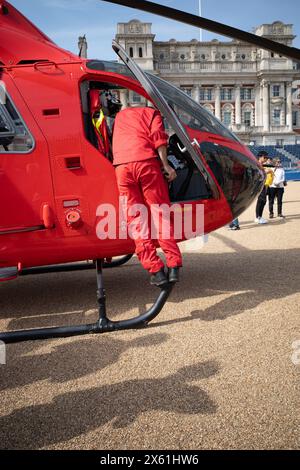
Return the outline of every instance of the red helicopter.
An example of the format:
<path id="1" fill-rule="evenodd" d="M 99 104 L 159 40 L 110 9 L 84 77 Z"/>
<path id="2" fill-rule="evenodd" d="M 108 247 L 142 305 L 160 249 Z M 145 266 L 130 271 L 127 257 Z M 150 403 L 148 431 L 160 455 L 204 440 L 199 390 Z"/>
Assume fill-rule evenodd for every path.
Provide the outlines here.
<path id="1" fill-rule="evenodd" d="M 177 178 L 170 186 L 171 202 L 179 204 L 183 212 L 185 203 L 189 203 L 194 215 L 198 203 L 204 206 L 204 233 L 208 233 L 228 223 L 244 211 L 258 194 L 264 182 L 264 174 L 251 152 L 225 126 L 182 91 L 154 75 L 143 72 L 118 44 L 113 40 L 113 48 L 123 63 L 84 59 L 58 47 L 6 0 L 0 0 L 0 277 L 0 281 L 12 279 L 18 275 L 96 267 L 98 291 L 99 320 L 92 324 L 16 331 L 0 333 L 0 339 L 6 343 L 90 333 L 98 333 L 142 326 L 148 323 L 160 312 L 172 289 L 172 284 L 162 287 L 156 300 L 149 310 L 136 318 L 117 322 L 107 319 L 102 273 L 105 258 L 122 257 L 105 265 L 116 266 L 128 261 L 134 251 L 134 243 L 130 238 L 98 239 L 97 234 L 98 218 L 97 209 L 101 204 L 111 204 L 119 212 L 119 199 L 114 168 L 109 157 L 109 148 L 103 149 L 93 123 L 95 90 L 98 97 L 102 94 L 117 95 L 128 90 L 134 91 L 153 104 L 163 115 L 170 135 L 169 152 L 178 160 Z M 146 1 L 111 1 L 115 3 L 144 10 L 247 41 L 262 47 L 299 59 L 299 50 L 177 10 Z M 95 263 L 73 263 L 94 259 Z"/>

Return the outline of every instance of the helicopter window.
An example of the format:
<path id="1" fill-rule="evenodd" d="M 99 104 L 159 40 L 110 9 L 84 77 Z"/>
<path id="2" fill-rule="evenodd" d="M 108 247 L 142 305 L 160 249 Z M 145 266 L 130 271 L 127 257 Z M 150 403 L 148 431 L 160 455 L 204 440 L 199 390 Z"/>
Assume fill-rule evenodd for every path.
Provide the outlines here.
<path id="1" fill-rule="evenodd" d="M 173 85 L 164 81 L 148 72 L 147 74 L 148 78 L 153 82 L 167 101 L 170 106 L 176 113 L 181 122 L 193 129 L 203 132 L 211 133 L 220 135 L 228 139 L 240 142 L 238 138 L 233 134 L 212 114 L 197 103 L 189 96 Z"/>
<path id="2" fill-rule="evenodd" d="M 34 145 L 34 141 L 25 124 L 12 102 L 11 98 L 8 95 L 4 87 L 0 86 L 0 153 L 5 153 L 9 152 L 14 153 L 26 153 L 32 150 Z"/>
<path id="3" fill-rule="evenodd" d="M 86 67 L 89 69 L 93 70 L 109 72 L 115 73 L 120 75 L 124 75 L 131 78 L 136 80 L 134 76 L 128 68 L 128 67 L 115 61 L 116 62 L 110 61 L 91 60 L 86 63 Z"/>

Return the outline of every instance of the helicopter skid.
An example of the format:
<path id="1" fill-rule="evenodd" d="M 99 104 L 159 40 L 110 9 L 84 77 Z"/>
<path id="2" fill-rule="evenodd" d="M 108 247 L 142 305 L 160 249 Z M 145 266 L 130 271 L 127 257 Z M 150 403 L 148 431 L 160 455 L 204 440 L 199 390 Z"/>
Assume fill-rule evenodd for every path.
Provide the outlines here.
<path id="1" fill-rule="evenodd" d="M 26 275 L 39 274 L 43 274 L 57 272 L 62 272 L 79 271 L 84 270 L 95 269 L 95 263 L 91 261 L 84 263 L 83 262 L 77 263 L 72 263 L 60 264 L 27 268 L 23 268 L 19 275 L 23 276 Z M 111 268 L 118 267 L 128 262 L 132 258 L 132 254 L 122 256 L 118 257 L 109 261 L 105 260 L 103 263 L 103 268 Z"/>
<path id="2" fill-rule="evenodd" d="M 118 321 L 112 321 L 107 318 L 106 313 L 106 301 L 102 272 L 103 260 L 96 260 L 97 284 L 98 288 L 97 293 L 97 297 L 99 308 L 99 317 L 96 323 L 69 326 L 42 328 L 4 332 L 0 332 L 0 341 L 7 343 L 14 343 L 26 341 L 39 340 L 54 338 L 74 336 L 95 333 L 104 333 L 118 330 L 133 329 L 144 327 L 159 314 L 167 300 L 173 288 L 174 284 L 170 283 L 160 287 L 160 292 L 152 306 L 144 313 L 136 317 L 130 319 Z"/>

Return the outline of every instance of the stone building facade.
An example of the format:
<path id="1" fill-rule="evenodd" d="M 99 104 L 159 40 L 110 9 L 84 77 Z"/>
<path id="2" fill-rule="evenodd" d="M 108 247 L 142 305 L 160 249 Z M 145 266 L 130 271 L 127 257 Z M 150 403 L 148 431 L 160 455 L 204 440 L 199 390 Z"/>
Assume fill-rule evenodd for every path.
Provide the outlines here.
<path id="1" fill-rule="evenodd" d="M 116 39 L 143 69 L 154 73 L 177 86 L 190 95 L 198 102 L 214 114 L 241 138 L 246 144 L 263 145 L 281 145 L 300 143 L 300 121 L 299 92 L 300 68 L 290 59 L 239 41 L 218 41 L 200 42 L 196 39 L 186 42 L 171 40 L 162 42 L 155 40 L 151 23 L 143 23 L 138 20 L 133 20 L 127 23 L 118 23 Z M 271 24 L 264 24 L 254 29 L 256 34 L 291 46 L 294 38 L 292 25 L 277 21 Z M 138 102 L 142 99 L 133 93 L 128 97 L 129 101 Z"/>

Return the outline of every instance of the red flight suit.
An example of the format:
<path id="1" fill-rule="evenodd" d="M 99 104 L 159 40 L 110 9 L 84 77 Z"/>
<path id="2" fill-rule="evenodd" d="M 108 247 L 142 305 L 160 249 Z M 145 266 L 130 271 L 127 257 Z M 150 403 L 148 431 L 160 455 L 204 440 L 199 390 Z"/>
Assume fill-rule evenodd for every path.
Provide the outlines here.
<path id="1" fill-rule="evenodd" d="M 148 223 L 150 219 L 150 209 L 153 204 L 170 204 L 167 182 L 162 173 L 160 160 L 156 150 L 163 145 L 167 145 L 167 138 L 160 113 L 152 108 L 140 107 L 138 108 L 128 108 L 121 111 L 117 114 L 114 124 L 113 139 L 113 163 L 116 167 L 116 175 L 120 196 L 126 196 L 128 212 L 134 204 L 143 204 L 148 209 Z M 143 222 L 140 213 L 127 215 L 128 226 L 135 226 L 142 236 L 135 236 L 136 253 L 143 267 L 151 273 L 155 273 L 165 266 L 156 252 L 156 246 L 149 233 L 144 232 Z M 167 266 L 171 268 L 183 266 L 181 254 L 173 235 L 174 231 L 172 220 L 170 220 L 170 237 L 163 237 L 161 226 L 157 227 L 157 236 L 158 242 L 166 257 Z"/>
<path id="2" fill-rule="evenodd" d="M 97 139 L 100 152 L 108 158 L 111 159 L 111 149 L 110 144 L 109 131 L 102 107 L 101 101 L 100 99 L 99 90 L 93 89 L 89 90 L 90 104 L 90 108 L 92 121 L 95 129 Z"/>

